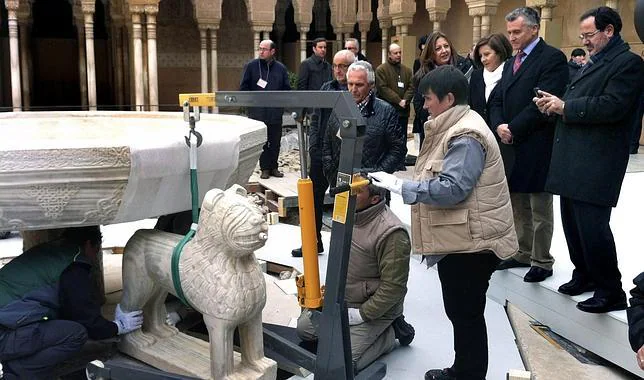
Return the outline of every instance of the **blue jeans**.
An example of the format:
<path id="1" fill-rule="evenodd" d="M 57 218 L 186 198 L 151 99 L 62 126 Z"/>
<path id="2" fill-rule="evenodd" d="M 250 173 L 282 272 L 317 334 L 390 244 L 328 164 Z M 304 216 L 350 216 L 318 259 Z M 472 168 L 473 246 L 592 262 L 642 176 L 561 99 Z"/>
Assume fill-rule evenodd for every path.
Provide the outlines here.
<path id="1" fill-rule="evenodd" d="M 88 337 L 85 327 L 76 322 L 64 320 L 52 320 L 25 325 L 14 330 L 0 328 L 0 361 L 3 365 L 4 379 L 8 380 L 19 379 L 50 379 L 54 377 L 53 370 L 55 366 L 81 350 Z"/>

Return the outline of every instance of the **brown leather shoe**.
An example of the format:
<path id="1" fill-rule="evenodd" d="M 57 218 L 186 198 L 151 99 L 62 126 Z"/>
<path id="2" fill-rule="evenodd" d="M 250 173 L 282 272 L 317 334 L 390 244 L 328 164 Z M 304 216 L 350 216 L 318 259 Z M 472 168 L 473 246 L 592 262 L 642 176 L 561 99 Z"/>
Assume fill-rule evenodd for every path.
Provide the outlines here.
<path id="1" fill-rule="evenodd" d="M 270 177 L 271 171 L 272 170 L 261 170 L 261 173 L 260 178 L 263 179 L 268 179 Z"/>
<path id="2" fill-rule="evenodd" d="M 271 176 L 279 178 L 284 177 L 284 173 L 281 172 L 277 169 L 272 169 L 270 172 L 270 174 Z"/>

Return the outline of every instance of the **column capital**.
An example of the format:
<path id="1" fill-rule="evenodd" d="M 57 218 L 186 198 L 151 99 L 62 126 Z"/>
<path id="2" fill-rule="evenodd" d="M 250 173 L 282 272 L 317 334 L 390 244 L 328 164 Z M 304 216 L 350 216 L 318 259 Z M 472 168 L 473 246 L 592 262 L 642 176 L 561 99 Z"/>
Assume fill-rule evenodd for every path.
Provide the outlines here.
<path id="1" fill-rule="evenodd" d="M 216 22 L 212 20 L 197 20 L 198 28 L 200 30 L 218 30 L 220 26 L 219 22 Z"/>
<path id="2" fill-rule="evenodd" d="M 430 21 L 434 22 L 439 21 L 443 21 L 446 19 L 447 13 L 451 7 L 451 0 L 425 0 L 426 8 L 428 12 Z"/>
<path id="3" fill-rule="evenodd" d="M 297 29 L 299 33 L 308 33 L 310 30 L 310 24 L 302 23 L 300 24 L 296 24 Z"/>
<path id="4" fill-rule="evenodd" d="M 158 8 L 159 0 L 127 0 L 128 9 L 130 13 L 158 13 Z M 87 0 L 82 0 L 85 1 Z"/>
<path id="5" fill-rule="evenodd" d="M 81 8 L 83 14 L 94 14 L 95 12 L 95 7 L 96 5 L 95 0 L 81 0 L 80 4 Z"/>
<path id="6" fill-rule="evenodd" d="M 262 22 L 254 22 L 256 23 L 252 23 L 251 27 L 254 33 L 255 32 L 271 32 L 273 28 L 272 21 L 270 24 Z"/>
<path id="7" fill-rule="evenodd" d="M 310 0 L 293 0 L 292 3 L 294 10 L 294 23 L 299 26 L 300 25 L 310 25 L 313 20 L 313 11 L 314 1 Z"/>
<path id="8" fill-rule="evenodd" d="M 414 0 L 391 0 L 389 6 L 389 14 L 391 17 L 393 26 L 410 25 L 413 21 L 413 17 L 416 11 L 416 6 Z"/>
<path id="9" fill-rule="evenodd" d="M 4 0 L 5 6 L 6 7 L 8 11 L 18 11 L 20 3 L 20 1 L 18 0 Z M 26 0 L 22 0 L 24 1 Z"/>
<path id="10" fill-rule="evenodd" d="M 526 0 L 526 5 L 527 7 L 540 8 L 553 8 L 557 6 L 558 4 L 558 0 Z"/>
<path id="11" fill-rule="evenodd" d="M 470 17 L 471 16 L 495 15 L 499 4 L 501 0 L 465 0 L 468 7 Z"/>

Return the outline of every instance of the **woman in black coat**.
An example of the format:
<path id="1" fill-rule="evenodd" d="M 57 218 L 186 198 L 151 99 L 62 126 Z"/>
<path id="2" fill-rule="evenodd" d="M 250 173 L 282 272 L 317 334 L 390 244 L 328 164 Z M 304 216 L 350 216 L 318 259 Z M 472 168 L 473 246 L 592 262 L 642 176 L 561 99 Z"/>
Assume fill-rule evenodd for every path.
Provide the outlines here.
<path id="1" fill-rule="evenodd" d="M 424 124 L 428 119 L 429 115 L 428 111 L 423 108 L 424 102 L 424 97 L 419 91 L 418 86 L 422 78 L 436 67 L 450 64 L 456 66 L 468 79 L 472 71 L 472 66 L 469 60 L 456 54 L 454 47 L 445 34 L 437 31 L 430 34 L 422 51 L 419 58 L 420 62 L 420 68 L 416 71 L 412 80 L 412 84 L 414 87 L 414 96 L 412 100 L 415 112 L 415 116 L 413 126 L 413 133 L 420 133 L 420 146 L 424 140 Z"/>
<path id="2" fill-rule="evenodd" d="M 475 45 L 474 52 L 474 62 L 483 66 L 473 71 L 470 80 L 468 101 L 471 108 L 482 116 L 490 127 L 489 114 L 489 106 L 488 101 L 491 97 L 491 94 L 497 89 L 496 85 L 500 81 L 503 71 L 504 65 L 507 59 L 512 56 L 512 48 L 510 43 L 505 35 L 498 33 L 483 38 Z M 508 175 L 512 165 L 511 162 L 504 162 L 506 175 Z M 506 144 L 499 144 L 501 150 L 507 149 Z M 512 154 L 503 154 L 503 158 L 509 158 Z M 491 128 L 494 135 L 498 138 L 496 132 Z"/>

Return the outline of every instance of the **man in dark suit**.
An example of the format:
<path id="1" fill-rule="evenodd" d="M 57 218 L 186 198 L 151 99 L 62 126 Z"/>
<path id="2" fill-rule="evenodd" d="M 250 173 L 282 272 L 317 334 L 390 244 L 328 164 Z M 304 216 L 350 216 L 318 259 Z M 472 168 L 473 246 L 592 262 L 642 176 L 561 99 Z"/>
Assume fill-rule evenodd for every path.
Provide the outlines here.
<path id="1" fill-rule="evenodd" d="M 545 190 L 560 195 L 562 222 L 571 260 L 575 268 L 570 281 L 559 288 L 559 292 L 569 295 L 575 295 L 594 290 L 594 296 L 577 304 L 577 308 L 585 312 L 598 313 L 624 309 L 626 305 L 626 297 L 621 285 L 621 275 L 617 265 L 616 248 L 609 224 L 612 207 L 616 206 L 629 157 L 629 145 L 639 96 L 644 86 L 644 63 L 620 37 L 622 22 L 618 13 L 610 7 L 600 7 L 587 11 L 580 19 L 580 38 L 591 56 L 588 62 L 571 82 L 562 98 L 540 91 L 541 97 L 533 99 L 540 110 L 546 114 L 558 116 L 551 164 Z"/>
<path id="2" fill-rule="evenodd" d="M 549 251 L 553 232 L 553 216 L 552 195 L 543 191 L 550 162 L 554 129 L 554 123 L 541 113 L 532 101 L 535 86 L 557 95 L 562 94 L 568 78 L 567 58 L 561 51 L 550 46 L 538 37 L 540 18 L 535 9 L 523 7 L 514 10 L 506 16 L 507 30 L 512 47 L 518 53 L 505 64 L 499 88 L 490 100 L 490 125 L 495 130 L 503 144 L 507 144 L 512 149 L 504 149 L 504 164 L 510 167 L 506 170 L 510 174 L 508 180 L 514 215 L 514 221 L 519 241 L 519 252 L 514 257 L 499 264 L 499 269 L 518 267 L 531 267 L 523 279 L 527 282 L 539 282 L 552 275 L 553 258 Z"/>

